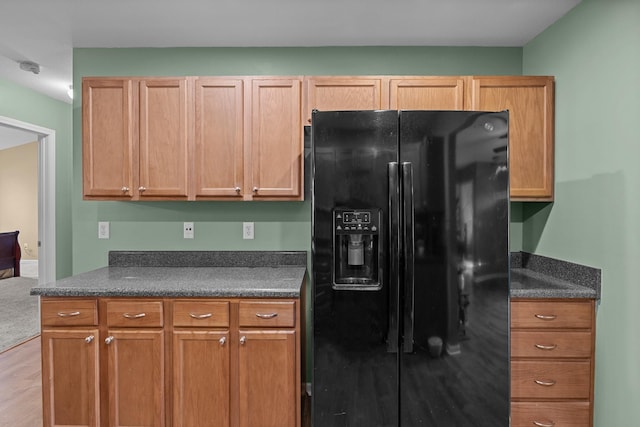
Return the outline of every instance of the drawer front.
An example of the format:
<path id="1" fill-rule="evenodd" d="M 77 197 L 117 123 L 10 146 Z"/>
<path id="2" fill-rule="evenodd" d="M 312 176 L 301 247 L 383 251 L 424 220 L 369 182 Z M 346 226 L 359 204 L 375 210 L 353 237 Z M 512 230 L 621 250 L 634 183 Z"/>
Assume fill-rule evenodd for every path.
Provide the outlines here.
<path id="1" fill-rule="evenodd" d="M 98 324 L 97 300 L 43 300 L 41 302 L 41 323 L 45 326 L 94 326 Z"/>
<path id="2" fill-rule="evenodd" d="M 110 327 L 163 327 L 163 303 L 160 301 L 107 301 L 107 325 Z"/>
<path id="3" fill-rule="evenodd" d="M 591 425 L 591 417 L 590 404 L 587 402 L 513 402 L 511 405 L 511 427 L 585 427 Z"/>
<path id="4" fill-rule="evenodd" d="M 590 358 L 592 354 L 591 332 L 529 331 L 517 330 L 511 332 L 511 357 L 548 358 Z"/>
<path id="5" fill-rule="evenodd" d="M 530 399 L 565 398 L 590 399 L 591 373 L 590 361 L 561 362 L 553 361 L 511 361 L 511 396 L 515 399 Z"/>
<path id="6" fill-rule="evenodd" d="M 239 325 L 242 327 L 295 327 L 295 301 L 281 301 L 277 302 L 261 301 L 260 302 L 254 301 L 250 302 L 244 301 L 239 302 Z"/>
<path id="7" fill-rule="evenodd" d="M 511 304 L 511 328 L 562 328 L 583 329 L 592 328 L 593 307 L 591 302 L 587 301 L 573 302 L 565 302 L 553 301 L 549 302 L 541 301 L 513 301 Z"/>
<path id="8" fill-rule="evenodd" d="M 225 301 L 175 301 L 173 307 L 173 325 L 179 327 L 229 327 L 229 302 Z"/>

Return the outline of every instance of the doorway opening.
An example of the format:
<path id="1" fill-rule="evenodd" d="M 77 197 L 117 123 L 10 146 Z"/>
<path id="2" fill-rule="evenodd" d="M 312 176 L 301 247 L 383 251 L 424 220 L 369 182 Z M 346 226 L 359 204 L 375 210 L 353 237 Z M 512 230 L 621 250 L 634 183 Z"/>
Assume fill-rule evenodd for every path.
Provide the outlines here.
<path id="1" fill-rule="evenodd" d="M 39 285 L 56 280 L 56 264 L 55 249 L 56 245 L 55 226 L 55 131 L 50 129 L 6 117 L 0 115 L 0 130 L 15 131 L 33 136 L 32 140 L 37 140 L 38 146 L 38 185 L 38 209 L 38 252 L 37 273 Z"/>

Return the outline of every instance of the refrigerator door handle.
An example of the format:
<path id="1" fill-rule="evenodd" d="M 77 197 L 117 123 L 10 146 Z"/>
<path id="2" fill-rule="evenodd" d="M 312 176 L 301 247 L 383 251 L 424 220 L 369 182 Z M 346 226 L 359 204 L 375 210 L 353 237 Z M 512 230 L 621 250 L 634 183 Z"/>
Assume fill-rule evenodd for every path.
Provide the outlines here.
<path id="1" fill-rule="evenodd" d="M 399 231 L 400 223 L 400 172 L 398 162 L 389 162 L 388 167 L 389 221 L 388 233 L 389 243 L 388 262 L 389 274 L 388 281 L 389 285 L 388 294 L 389 301 L 388 314 L 388 321 L 389 327 L 387 337 L 387 350 L 390 352 L 397 352 L 399 347 L 399 317 L 400 313 L 399 309 L 400 283 L 400 258 L 401 236 Z"/>
<path id="2" fill-rule="evenodd" d="M 415 290 L 414 257 L 414 236 L 415 232 L 414 227 L 414 207 L 413 168 L 411 162 L 404 162 L 401 164 L 403 211 L 403 229 L 402 231 L 404 240 L 403 245 L 403 286 L 404 290 L 403 297 L 403 351 L 407 353 L 413 352 L 414 336 L 414 294 Z"/>

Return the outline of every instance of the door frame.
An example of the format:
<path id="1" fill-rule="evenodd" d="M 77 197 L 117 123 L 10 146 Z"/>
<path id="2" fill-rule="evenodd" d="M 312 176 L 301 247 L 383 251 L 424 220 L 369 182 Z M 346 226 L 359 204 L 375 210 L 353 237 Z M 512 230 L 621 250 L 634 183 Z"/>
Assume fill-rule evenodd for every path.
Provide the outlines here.
<path id="1" fill-rule="evenodd" d="M 31 132 L 37 135 L 38 145 L 38 237 L 39 241 L 38 256 L 38 284 L 50 283 L 56 280 L 56 237 L 55 182 L 55 130 L 24 122 L 0 115 L 0 125 Z"/>

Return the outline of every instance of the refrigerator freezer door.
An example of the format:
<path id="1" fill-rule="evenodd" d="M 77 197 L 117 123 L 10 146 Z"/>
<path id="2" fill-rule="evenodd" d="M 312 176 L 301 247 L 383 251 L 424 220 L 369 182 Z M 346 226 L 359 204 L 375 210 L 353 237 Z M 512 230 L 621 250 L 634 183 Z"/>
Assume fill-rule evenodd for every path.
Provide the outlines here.
<path id="1" fill-rule="evenodd" d="M 408 236 L 404 240 L 413 247 L 413 263 L 406 254 L 404 306 L 409 310 L 407 302 L 412 300 L 413 313 L 404 312 L 404 345 L 412 338 L 412 351 L 400 353 L 400 384 L 401 426 L 449 427 L 454 426 L 492 427 L 509 425 L 508 272 L 508 184 L 507 163 L 508 113 L 401 111 L 400 116 L 400 163 L 411 163 L 413 168 L 413 243 Z M 413 338 L 407 332 L 407 319 L 413 320 Z M 410 287 L 407 279 L 413 275 L 414 287 Z"/>

